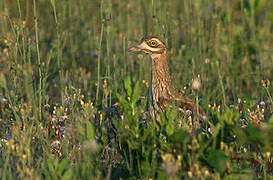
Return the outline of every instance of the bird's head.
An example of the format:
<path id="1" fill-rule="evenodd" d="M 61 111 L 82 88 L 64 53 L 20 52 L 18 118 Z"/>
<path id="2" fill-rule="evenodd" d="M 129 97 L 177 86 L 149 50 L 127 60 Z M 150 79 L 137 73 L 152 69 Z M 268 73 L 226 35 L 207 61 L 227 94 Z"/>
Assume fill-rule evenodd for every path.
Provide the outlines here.
<path id="1" fill-rule="evenodd" d="M 129 52 L 144 52 L 151 55 L 153 57 L 154 55 L 158 55 L 162 54 L 166 52 L 166 46 L 162 38 L 155 36 L 147 36 L 149 37 L 145 37 L 142 39 L 140 44 L 136 46 L 134 46 L 128 49 Z"/>

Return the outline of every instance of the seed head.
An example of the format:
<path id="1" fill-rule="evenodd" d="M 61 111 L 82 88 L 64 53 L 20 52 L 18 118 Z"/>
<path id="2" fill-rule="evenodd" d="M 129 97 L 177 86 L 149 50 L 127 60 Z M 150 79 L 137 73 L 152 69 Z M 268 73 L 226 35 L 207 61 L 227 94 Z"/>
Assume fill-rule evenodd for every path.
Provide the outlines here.
<path id="1" fill-rule="evenodd" d="M 201 87 L 201 82 L 200 77 L 196 77 L 198 78 L 194 78 L 192 82 L 192 89 L 195 90 L 199 90 Z"/>

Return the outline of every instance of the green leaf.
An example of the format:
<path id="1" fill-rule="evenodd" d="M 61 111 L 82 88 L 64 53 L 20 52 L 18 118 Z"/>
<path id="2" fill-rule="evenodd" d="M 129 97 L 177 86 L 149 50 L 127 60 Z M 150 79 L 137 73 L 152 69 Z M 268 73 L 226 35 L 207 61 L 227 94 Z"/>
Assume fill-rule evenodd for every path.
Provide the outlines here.
<path id="1" fill-rule="evenodd" d="M 7 86 L 6 79 L 3 73 L 0 73 L 0 87 L 5 88 L 3 89 L 7 89 Z"/>
<path id="2" fill-rule="evenodd" d="M 90 121 L 86 121 L 86 125 L 87 137 L 89 139 L 94 139 L 95 137 L 94 127 L 93 126 Z"/>
<path id="3" fill-rule="evenodd" d="M 84 127 L 80 124 L 77 125 L 77 129 L 78 131 L 80 136 L 83 137 L 85 136 L 85 131 Z"/>
<path id="4" fill-rule="evenodd" d="M 137 140 L 136 142 L 136 139 L 134 139 L 130 138 L 132 139 L 128 141 L 129 147 L 133 150 L 137 150 L 139 148 L 140 144 Z"/>
<path id="5" fill-rule="evenodd" d="M 67 170 L 64 174 L 61 179 L 63 180 L 67 180 L 71 179 L 73 171 L 71 170 L 73 169 L 68 169 L 70 170 Z"/>
<path id="6" fill-rule="evenodd" d="M 141 137 L 141 140 L 144 142 L 147 138 L 150 134 L 151 136 L 152 130 L 152 128 L 149 128 L 149 127 L 145 129 L 144 133 Z"/>
<path id="7" fill-rule="evenodd" d="M 54 167 L 51 159 L 47 159 L 47 165 L 49 169 L 49 171 L 51 175 L 55 174 L 55 168 Z"/>
<path id="8" fill-rule="evenodd" d="M 224 122 L 229 125 L 234 125 L 236 121 L 240 118 L 240 115 L 238 111 L 231 109 L 226 108 L 224 112 L 220 114 L 221 113 L 217 114 L 218 119 L 222 121 L 220 122 Z"/>
<path id="9" fill-rule="evenodd" d="M 174 134 L 173 133 L 175 128 L 174 123 L 167 123 L 166 127 L 166 131 L 168 135 Z"/>
<path id="10" fill-rule="evenodd" d="M 172 122 L 177 118 L 178 114 L 178 108 L 176 108 L 169 106 L 166 113 L 167 117 L 170 123 L 170 120 Z"/>
<path id="11" fill-rule="evenodd" d="M 63 174 L 63 173 L 65 169 L 69 163 L 70 162 L 66 159 L 64 159 L 59 163 L 58 168 L 58 173 L 59 175 Z"/>
<path id="12" fill-rule="evenodd" d="M 189 132 L 185 130 L 180 129 L 176 131 L 169 137 L 170 142 L 174 143 L 175 144 L 181 144 L 189 142 L 191 136 L 190 136 Z"/>
<path id="13" fill-rule="evenodd" d="M 129 111 L 130 110 L 130 106 L 128 102 L 124 97 L 124 96 L 121 95 L 117 93 L 116 95 L 121 106 L 121 107 L 125 109 L 125 111 Z"/>
<path id="14" fill-rule="evenodd" d="M 130 98 L 132 95 L 132 89 L 131 80 L 129 76 L 127 76 L 124 81 L 124 86 L 127 94 Z"/>
<path id="15" fill-rule="evenodd" d="M 135 104 L 140 97 L 140 85 L 139 81 L 137 81 L 134 87 L 132 98 L 132 103 Z"/>
<path id="16" fill-rule="evenodd" d="M 222 150 L 210 150 L 208 154 L 207 160 L 208 164 L 212 167 L 217 171 L 220 173 L 222 173 L 226 170 L 227 166 L 228 157 L 227 156 Z"/>
<path id="17" fill-rule="evenodd" d="M 158 175 L 157 179 L 160 180 L 165 180 L 170 178 L 166 175 L 165 171 L 161 170 L 158 171 Z"/>
<path id="18" fill-rule="evenodd" d="M 265 145 L 265 140 L 266 138 L 264 133 L 262 132 L 261 131 L 259 128 L 251 124 L 249 124 L 245 131 L 248 139 L 249 141 L 249 142 L 253 143 L 257 143 L 263 146 Z"/>
<path id="19" fill-rule="evenodd" d="M 239 141 L 242 145 L 243 144 L 247 142 L 247 137 L 244 131 L 244 129 L 240 128 L 234 128 L 233 131 L 235 133 L 236 137 Z"/>

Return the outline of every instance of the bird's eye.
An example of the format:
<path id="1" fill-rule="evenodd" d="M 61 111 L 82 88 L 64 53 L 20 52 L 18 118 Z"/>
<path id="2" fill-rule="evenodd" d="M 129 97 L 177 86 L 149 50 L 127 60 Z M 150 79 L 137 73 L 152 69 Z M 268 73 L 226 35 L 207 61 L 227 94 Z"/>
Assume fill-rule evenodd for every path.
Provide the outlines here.
<path id="1" fill-rule="evenodd" d="M 150 46 L 155 47 L 158 45 L 158 42 L 154 40 L 150 40 L 148 43 Z"/>

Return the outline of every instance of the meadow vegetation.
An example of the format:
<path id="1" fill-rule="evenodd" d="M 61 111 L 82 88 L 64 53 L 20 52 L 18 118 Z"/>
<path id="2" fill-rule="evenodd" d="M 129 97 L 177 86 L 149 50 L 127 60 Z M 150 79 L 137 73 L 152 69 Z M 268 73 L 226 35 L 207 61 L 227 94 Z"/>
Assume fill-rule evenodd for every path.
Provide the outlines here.
<path id="1" fill-rule="evenodd" d="M 126 0 L 1 0 L 0 6 L 0 179 L 232 179 L 273 179 L 273 109 L 272 105 L 273 87 L 273 0 L 267 0 L 144 0 L 132 1 Z M 150 83 L 151 59 L 145 54 L 132 55 L 127 53 L 127 48 L 138 43 L 144 35 L 155 35 L 163 37 L 166 41 L 173 84 L 187 95 L 196 100 L 203 107 L 211 122 L 212 136 L 200 131 L 192 133 L 182 124 L 178 125 L 177 111 L 171 108 L 162 114 L 162 122 L 157 122 L 146 113 L 148 87 Z M 202 86 L 192 90 L 192 81 L 198 77 Z"/>

